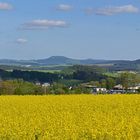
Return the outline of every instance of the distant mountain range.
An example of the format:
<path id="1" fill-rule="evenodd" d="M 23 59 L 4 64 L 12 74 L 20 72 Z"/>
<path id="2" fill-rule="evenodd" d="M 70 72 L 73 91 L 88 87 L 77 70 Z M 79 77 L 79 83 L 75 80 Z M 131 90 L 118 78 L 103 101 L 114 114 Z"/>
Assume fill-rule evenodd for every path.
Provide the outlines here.
<path id="1" fill-rule="evenodd" d="M 88 59 L 81 60 L 68 58 L 63 56 L 53 56 L 51 57 L 50 57 L 46 59 L 30 60 L 18 60 L 2 59 L 0 60 L 0 64 L 5 65 L 37 65 L 41 66 L 54 65 L 68 65 L 83 64 L 83 65 L 86 64 L 84 65 L 89 64 L 95 64 L 108 62 L 106 60 L 102 60 Z"/>
<path id="2" fill-rule="evenodd" d="M 129 60 L 104 60 L 88 59 L 82 59 L 84 60 L 79 59 L 75 59 L 69 58 L 62 56 L 53 56 L 51 57 L 50 57 L 46 59 L 30 60 L 17 60 L 1 59 L 0 61 L 0 65 L 7 65 L 24 66 L 28 67 L 31 66 L 42 66 L 59 65 L 97 65 L 106 67 L 110 67 L 112 69 L 122 69 L 120 68 L 126 69 L 124 68 L 132 70 L 135 69 L 140 69 L 140 59 L 138 60 L 131 61 Z"/>

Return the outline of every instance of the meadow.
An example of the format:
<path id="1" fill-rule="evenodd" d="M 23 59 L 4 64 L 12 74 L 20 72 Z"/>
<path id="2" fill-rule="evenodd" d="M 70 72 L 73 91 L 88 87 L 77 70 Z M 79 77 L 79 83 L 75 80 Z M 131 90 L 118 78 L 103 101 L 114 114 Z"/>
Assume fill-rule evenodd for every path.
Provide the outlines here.
<path id="1" fill-rule="evenodd" d="M 0 96 L 0 140 L 140 140 L 140 95 L 62 95 L 56 96 L 51 95 L 47 96 Z"/>

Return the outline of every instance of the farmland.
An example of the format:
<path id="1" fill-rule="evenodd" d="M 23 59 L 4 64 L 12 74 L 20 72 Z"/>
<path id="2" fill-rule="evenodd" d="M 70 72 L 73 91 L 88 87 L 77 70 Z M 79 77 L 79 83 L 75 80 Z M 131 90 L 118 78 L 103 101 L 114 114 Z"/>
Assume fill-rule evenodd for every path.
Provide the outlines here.
<path id="1" fill-rule="evenodd" d="M 102 140 L 121 140 L 119 139 L 128 140 L 128 139 L 135 140 L 140 140 L 140 95 L 61 95 L 57 96 L 53 95 L 47 96 L 0 96 L 0 139 L 9 140 L 44 140 L 89 140 L 93 139 Z"/>

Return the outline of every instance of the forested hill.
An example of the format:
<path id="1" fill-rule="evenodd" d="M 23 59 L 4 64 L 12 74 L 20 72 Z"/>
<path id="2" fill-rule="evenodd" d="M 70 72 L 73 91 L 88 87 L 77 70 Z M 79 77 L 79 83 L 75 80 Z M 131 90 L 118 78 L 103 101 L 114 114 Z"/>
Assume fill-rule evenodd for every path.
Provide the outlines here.
<path id="1" fill-rule="evenodd" d="M 6 65 L 23 66 L 29 67 L 32 66 L 50 66 L 58 65 L 56 66 L 69 65 L 98 65 L 109 68 L 109 69 L 114 70 L 140 70 L 140 59 L 138 60 L 131 61 L 129 60 L 105 60 L 99 59 L 101 60 L 91 59 L 75 59 L 69 58 L 62 56 L 53 56 L 45 59 L 31 60 L 15 60 L 1 59 L 0 61 L 0 65 Z"/>
<path id="2" fill-rule="evenodd" d="M 41 66 L 46 65 L 68 65 L 83 64 L 95 64 L 108 62 L 106 60 L 102 60 L 88 59 L 82 59 L 84 60 L 76 59 L 69 58 L 62 56 L 53 56 L 45 59 L 31 60 L 16 60 L 2 59 L 0 60 L 0 64 L 7 65 L 37 65 Z"/>
<path id="3" fill-rule="evenodd" d="M 71 66 L 65 70 L 62 71 L 57 73 L 43 72 L 35 71 L 15 70 L 11 71 L 7 71 L 0 69 L 0 80 L 15 79 L 22 79 L 26 81 L 32 82 L 36 82 L 37 81 L 42 83 L 47 82 L 51 83 L 56 82 L 58 82 L 60 80 L 64 80 L 64 79 L 69 81 L 70 80 L 76 80 L 87 81 L 98 80 L 106 78 L 106 75 L 102 74 L 105 72 L 105 69 L 99 67 L 93 66 L 82 66 L 78 65 L 76 66 Z"/>

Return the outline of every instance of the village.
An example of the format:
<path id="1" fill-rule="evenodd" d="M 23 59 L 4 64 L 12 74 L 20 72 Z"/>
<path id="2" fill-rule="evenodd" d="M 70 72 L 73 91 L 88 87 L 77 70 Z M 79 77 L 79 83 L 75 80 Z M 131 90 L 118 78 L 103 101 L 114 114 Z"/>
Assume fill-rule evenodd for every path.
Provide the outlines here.
<path id="1" fill-rule="evenodd" d="M 91 85 L 84 85 L 86 89 L 87 88 L 90 89 L 91 93 L 96 94 L 118 94 L 133 93 L 138 93 L 138 92 L 140 88 L 140 84 L 136 84 L 138 85 L 131 87 L 126 88 L 128 89 L 124 88 L 121 84 L 117 84 L 119 85 L 115 85 L 112 89 L 102 88 L 104 87 L 99 87 Z"/>
<path id="2" fill-rule="evenodd" d="M 139 93 L 140 88 L 140 84 L 138 84 L 134 86 L 128 87 L 127 89 L 120 84 L 116 85 L 111 89 L 103 88 L 105 87 L 100 87 L 88 84 L 89 83 L 85 83 L 81 84 L 81 87 L 83 87 L 92 94 L 124 94 L 131 93 L 129 94 L 135 93 Z M 38 86 L 42 86 L 40 87 L 44 88 L 45 94 L 47 91 L 47 89 L 54 85 L 50 85 L 52 84 L 45 82 L 47 83 L 40 84 L 42 83 L 36 82 L 38 83 L 34 83 Z M 70 91 L 74 89 L 75 88 L 71 86 L 67 88 L 69 89 L 68 90 Z"/>

